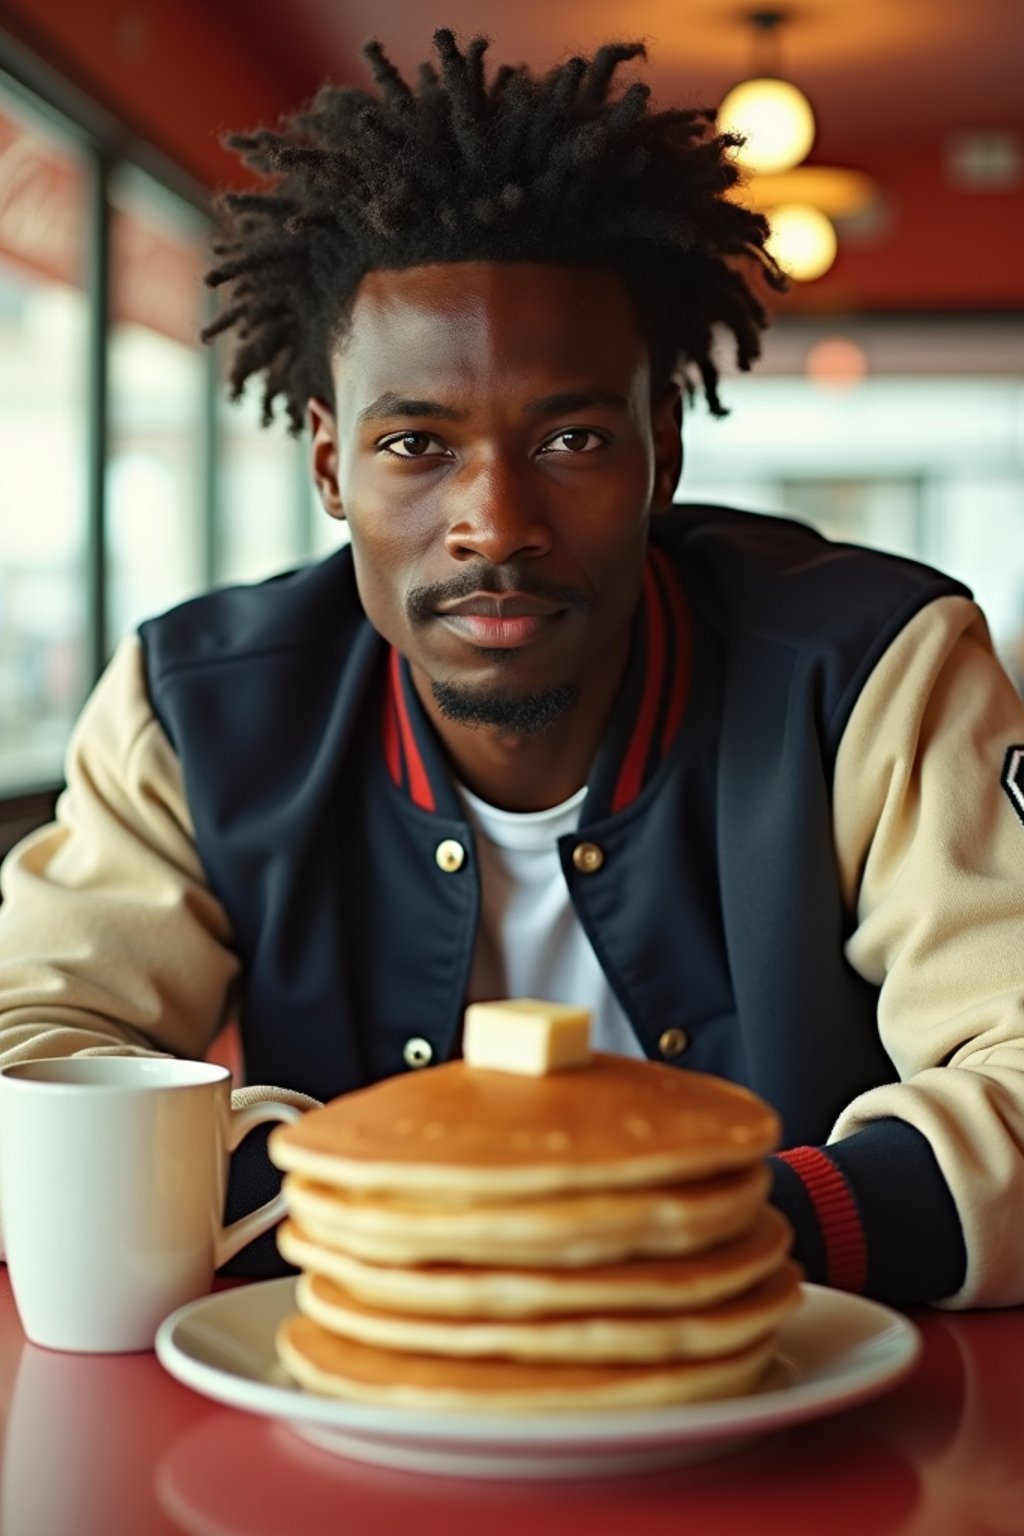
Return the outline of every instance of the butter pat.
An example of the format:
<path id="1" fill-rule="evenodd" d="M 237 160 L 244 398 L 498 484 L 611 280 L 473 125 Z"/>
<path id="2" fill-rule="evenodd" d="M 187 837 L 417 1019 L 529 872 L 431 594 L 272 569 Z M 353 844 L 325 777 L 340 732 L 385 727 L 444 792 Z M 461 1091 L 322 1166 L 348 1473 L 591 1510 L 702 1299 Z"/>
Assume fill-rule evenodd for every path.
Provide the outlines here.
<path id="1" fill-rule="evenodd" d="M 555 1071 L 586 1065 L 590 1060 L 589 1037 L 590 1013 L 586 1008 L 530 999 L 472 1003 L 464 1013 L 463 1056 L 467 1066 L 539 1077 Z"/>

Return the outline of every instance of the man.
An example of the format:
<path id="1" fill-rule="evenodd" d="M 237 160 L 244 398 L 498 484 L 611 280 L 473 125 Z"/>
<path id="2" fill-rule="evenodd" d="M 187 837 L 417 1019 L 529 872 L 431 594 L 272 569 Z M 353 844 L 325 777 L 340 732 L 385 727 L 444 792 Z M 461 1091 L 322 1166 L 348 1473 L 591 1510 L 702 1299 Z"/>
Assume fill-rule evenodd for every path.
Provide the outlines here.
<path id="1" fill-rule="evenodd" d="M 1024 903 L 1024 715 L 965 589 L 927 568 L 827 542 L 793 523 L 671 503 L 680 469 L 680 389 L 697 381 L 720 412 L 712 343 L 724 327 L 748 367 L 764 322 L 757 273 L 775 282 L 762 220 L 731 199 L 736 171 L 706 114 L 650 111 L 644 86 L 613 92 L 614 69 L 641 49 L 611 46 L 537 80 L 520 69 L 485 78 L 481 39 L 462 52 L 444 30 L 414 92 L 375 44 L 367 47 L 378 93 L 329 88 L 287 128 L 233 141 L 271 185 L 227 200 L 232 219 L 212 281 L 230 296 L 211 332 L 235 331 L 234 391 L 261 374 L 267 417 L 280 396 L 297 431 L 309 419 L 313 472 L 327 513 L 348 520 L 352 546 L 319 565 L 254 588 L 213 593 L 149 623 L 120 649 L 75 732 L 59 819 L 11 856 L 0 911 L 0 1039 L 5 1057 L 86 1050 L 204 1052 L 225 1018 L 238 1012 L 249 1078 L 311 1102 L 457 1054 L 462 1008 L 474 996 L 537 995 L 590 1005 L 599 1046 L 736 1078 L 773 1102 L 786 1127 L 773 1187 L 810 1278 L 905 1302 L 1004 1304 L 1024 1301 L 1024 1021 L 1020 937 Z M 233 1203 L 261 1198 L 268 1169 L 261 1144 L 235 1158 Z"/>

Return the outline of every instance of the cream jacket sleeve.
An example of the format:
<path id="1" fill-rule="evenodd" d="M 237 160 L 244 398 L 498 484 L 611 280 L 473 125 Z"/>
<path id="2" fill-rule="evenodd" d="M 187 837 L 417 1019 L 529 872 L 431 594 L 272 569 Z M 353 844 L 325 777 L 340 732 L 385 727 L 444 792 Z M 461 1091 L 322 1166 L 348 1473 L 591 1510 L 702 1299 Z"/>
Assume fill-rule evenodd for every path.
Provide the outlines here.
<path id="1" fill-rule="evenodd" d="M 0 1064 L 41 1056 L 64 1056 L 80 1052 L 165 1053 L 202 1058 L 222 1024 L 239 968 L 226 914 L 206 884 L 196 852 L 178 761 L 150 706 L 146 690 L 140 641 L 134 637 L 123 642 L 83 711 L 71 738 L 66 761 L 66 784 L 53 823 L 28 837 L 7 857 L 0 880 Z"/>
<path id="2" fill-rule="evenodd" d="M 72 735 L 66 762 L 67 788 L 58 802 L 55 822 L 25 839 L 10 854 L 0 874 L 0 1065 L 31 1058 L 87 1054 L 168 1054 L 195 1059 L 204 1057 L 232 1006 L 240 972 L 226 912 L 208 887 L 197 853 L 179 762 L 149 704 L 140 641 L 134 636 L 123 642 L 87 704 Z M 308 1109 L 318 1101 L 294 1090 L 254 1084 L 234 1091 L 235 1108 L 270 1097 Z"/>
<path id="3" fill-rule="evenodd" d="M 954 1307 L 1010 1305 L 1024 1303 L 1024 820 L 1001 782 L 1009 751 L 1024 742 L 1024 705 L 993 656 L 985 621 L 974 603 L 951 596 L 929 605 L 909 624 L 873 672 L 851 716 L 837 759 L 834 787 L 834 837 L 846 902 L 858 919 L 846 951 L 852 966 L 880 988 L 879 1030 L 901 1081 L 863 1093 L 841 1114 L 830 1139 L 835 1142 L 877 1118 L 896 1117 L 913 1125 L 930 1141 L 961 1218 L 968 1265 L 963 1287 L 943 1304 Z"/>

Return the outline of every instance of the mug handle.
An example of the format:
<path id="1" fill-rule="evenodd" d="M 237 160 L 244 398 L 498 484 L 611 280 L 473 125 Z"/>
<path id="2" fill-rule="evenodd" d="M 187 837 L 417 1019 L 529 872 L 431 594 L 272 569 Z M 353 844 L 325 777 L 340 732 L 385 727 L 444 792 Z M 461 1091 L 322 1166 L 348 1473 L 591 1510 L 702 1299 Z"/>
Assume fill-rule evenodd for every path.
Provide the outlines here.
<path id="1" fill-rule="evenodd" d="M 221 1230 L 216 1240 L 214 1266 L 218 1268 L 234 1256 L 246 1245 L 281 1220 L 287 1212 L 284 1194 L 280 1191 L 275 1197 Z M 304 1111 L 279 1101 L 267 1100 L 232 1111 L 228 1140 L 228 1151 L 233 1152 L 248 1133 L 258 1125 L 270 1122 L 295 1123 L 303 1117 Z"/>

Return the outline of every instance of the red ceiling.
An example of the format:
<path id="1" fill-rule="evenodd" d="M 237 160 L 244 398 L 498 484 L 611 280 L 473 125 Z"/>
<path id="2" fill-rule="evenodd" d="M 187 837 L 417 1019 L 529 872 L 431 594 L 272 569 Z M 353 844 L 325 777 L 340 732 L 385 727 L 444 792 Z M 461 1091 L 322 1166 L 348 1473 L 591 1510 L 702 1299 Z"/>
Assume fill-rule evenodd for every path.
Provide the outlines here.
<path id="1" fill-rule="evenodd" d="M 406 71 L 427 55 L 436 19 L 467 36 L 482 30 L 492 37 L 492 58 L 545 65 L 614 37 L 642 37 L 650 50 L 644 71 L 661 106 L 678 100 L 713 102 L 750 69 L 752 48 L 743 5 L 727 0 L 648 0 L 641 10 L 602 0 L 445 0 L 443 12 L 418 0 L 291 0 L 286 9 L 274 0 L 93 0 L 87 8 L 41 0 L 14 0 L 0 24 L 204 181 L 220 184 L 238 174 L 215 142 L 218 130 L 266 121 L 295 105 L 325 77 L 365 80 L 357 51 L 366 36 L 378 35 Z M 1024 0 L 798 0 L 781 37 L 783 69 L 806 89 L 817 109 L 820 130 L 811 160 L 870 171 L 882 190 L 882 216 L 859 237 L 848 231 L 831 274 L 786 301 L 793 310 L 1024 310 L 1024 180 L 1001 192 L 968 191 L 951 185 L 944 162 L 950 134 L 967 129 L 1015 133 L 1024 154 Z"/>
<path id="2" fill-rule="evenodd" d="M 287 25 L 282 25 L 279 0 L 222 0 L 219 10 L 231 14 L 266 55 L 286 63 L 295 80 L 315 83 L 321 76 L 359 77 L 359 46 L 367 37 L 379 37 L 402 70 L 411 71 L 429 52 L 433 27 L 444 22 L 465 38 L 482 31 L 492 39 L 492 58 L 542 68 L 572 53 L 589 51 L 611 37 L 645 41 L 650 56 L 643 69 L 662 105 L 685 98 L 715 103 L 735 81 L 751 71 L 754 35 L 743 17 L 760 6 L 728 0 L 646 0 L 641 8 L 613 0 L 519 0 L 515 5 L 477 0 L 445 0 L 444 6 L 401 0 L 290 0 Z M 778 34 L 782 66 L 819 104 L 822 148 L 830 155 L 847 156 L 863 145 L 887 146 L 895 136 L 917 142 L 943 136 L 950 128 L 1005 125 L 1024 130 L 1024 4 L 1019 0 L 796 0 Z"/>

